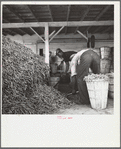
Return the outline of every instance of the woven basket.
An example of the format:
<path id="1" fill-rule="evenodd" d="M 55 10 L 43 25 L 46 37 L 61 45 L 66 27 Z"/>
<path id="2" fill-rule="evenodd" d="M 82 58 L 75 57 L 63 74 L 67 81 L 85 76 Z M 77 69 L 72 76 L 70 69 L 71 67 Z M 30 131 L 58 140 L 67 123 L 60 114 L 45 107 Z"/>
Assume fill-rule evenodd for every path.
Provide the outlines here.
<path id="1" fill-rule="evenodd" d="M 107 59 L 101 59 L 100 62 L 100 72 L 103 74 L 109 73 L 110 71 L 111 61 Z"/>
<path id="2" fill-rule="evenodd" d="M 109 73 L 107 74 L 109 78 L 109 97 L 112 99 L 114 99 L 114 73 Z"/>
<path id="3" fill-rule="evenodd" d="M 109 81 L 108 83 L 108 81 L 100 80 L 98 81 L 93 81 L 89 82 L 91 81 L 86 81 L 88 91 L 91 105 L 92 108 L 98 110 L 105 109 L 107 106 L 108 90 Z"/>
<path id="4" fill-rule="evenodd" d="M 111 49 L 112 48 L 108 47 L 105 46 L 100 48 L 101 55 L 101 59 L 107 58 L 105 59 L 110 59 Z"/>

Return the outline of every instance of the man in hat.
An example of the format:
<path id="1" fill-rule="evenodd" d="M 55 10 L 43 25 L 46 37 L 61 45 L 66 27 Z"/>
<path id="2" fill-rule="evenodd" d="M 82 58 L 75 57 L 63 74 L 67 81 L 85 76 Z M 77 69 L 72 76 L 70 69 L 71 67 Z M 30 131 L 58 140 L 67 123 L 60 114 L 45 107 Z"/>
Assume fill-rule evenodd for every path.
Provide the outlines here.
<path id="1" fill-rule="evenodd" d="M 89 97 L 86 85 L 86 82 L 83 80 L 85 76 L 87 76 L 89 72 L 89 68 L 91 68 L 92 72 L 96 74 L 99 74 L 100 72 L 100 58 L 93 50 L 89 49 L 84 49 L 82 50 L 76 54 L 71 57 L 72 59 L 70 65 L 71 74 L 72 86 L 72 94 L 75 94 L 76 92 L 76 83 L 78 86 L 79 94 L 80 98 L 80 102 L 83 104 L 90 104 Z"/>
<path id="2" fill-rule="evenodd" d="M 66 68 L 67 66 L 66 72 L 69 68 L 69 66 L 70 56 L 77 53 L 78 52 L 72 51 L 63 52 L 59 47 L 57 50 L 56 48 L 56 54 L 59 58 L 64 59 L 62 60 L 66 62 Z"/>

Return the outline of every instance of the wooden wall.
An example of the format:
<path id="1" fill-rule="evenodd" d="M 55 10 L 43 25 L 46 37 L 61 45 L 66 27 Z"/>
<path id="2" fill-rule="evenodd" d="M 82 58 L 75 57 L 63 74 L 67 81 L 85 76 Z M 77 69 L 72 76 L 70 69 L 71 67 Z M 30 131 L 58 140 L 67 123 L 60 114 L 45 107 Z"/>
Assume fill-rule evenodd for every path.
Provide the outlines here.
<path id="1" fill-rule="evenodd" d="M 57 35 L 50 43 L 50 51 L 52 51 L 54 53 L 57 48 L 61 48 L 64 51 L 68 51 L 73 50 L 78 52 L 79 51 L 82 49 L 87 47 L 87 43 L 85 39 L 78 34 L 66 34 L 68 35 L 63 34 L 61 35 Z M 11 36 L 9 35 L 8 37 L 15 41 L 16 41 L 23 44 L 28 47 L 32 49 L 33 52 L 39 54 L 39 49 L 43 49 L 43 53 L 44 52 L 45 46 L 43 42 L 42 44 L 42 42 L 37 35 L 29 36 L 30 35 L 19 36 L 21 35 Z M 105 34 L 95 34 L 96 41 L 95 46 L 95 48 L 99 48 L 103 46 L 107 46 L 112 47 L 114 46 L 113 39 L 113 35 Z M 90 34 L 89 36 L 91 36 Z"/>
<path id="2" fill-rule="evenodd" d="M 87 48 L 87 43 L 85 42 L 79 42 L 73 41 L 70 43 L 50 43 L 50 51 L 52 51 L 54 53 L 58 47 L 59 48 L 62 49 L 64 51 L 72 51 L 73 50 L 77 52 L 85 48 Z M 107 42 L 104 41 L 100 42 L 96 42 L 95 44 L 95 48 L 99 48 L 103 46 L 106 46 L 113 47 L 114 45 L 112 41 L 111 42 Z M 43 48 L 44 50 L 44 47 L 45 49 L 44 44 L 40 43 L 38 45 L 38 49 Z"/>

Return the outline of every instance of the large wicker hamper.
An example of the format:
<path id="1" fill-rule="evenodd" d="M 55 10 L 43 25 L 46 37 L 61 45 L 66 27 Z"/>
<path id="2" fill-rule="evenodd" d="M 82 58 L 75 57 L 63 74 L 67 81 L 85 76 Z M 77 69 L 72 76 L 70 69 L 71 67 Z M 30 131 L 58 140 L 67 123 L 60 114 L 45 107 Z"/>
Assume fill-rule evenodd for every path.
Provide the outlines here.
<path id="1" fill-rule="evenodd" d="M 108 87 L 109 83 L 108 81 L 100 80 L 95 80 L 93 81 L 86 81 L 88 91 L 91 105 L 92 108 L 98 110 L 105 109 L 107 107 L 108 93 Z"/>

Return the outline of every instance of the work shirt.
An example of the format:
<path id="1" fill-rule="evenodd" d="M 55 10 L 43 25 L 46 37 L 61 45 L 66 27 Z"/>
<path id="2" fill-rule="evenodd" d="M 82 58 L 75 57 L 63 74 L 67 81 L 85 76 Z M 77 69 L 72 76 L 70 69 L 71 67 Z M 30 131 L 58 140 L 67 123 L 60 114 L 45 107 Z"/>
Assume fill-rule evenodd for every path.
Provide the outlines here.
<path id="1" fill-rule="evenodd" d="M 75 75 L 77 75 L 76 66 L 80 64 L 81 55 L 85 52 L 91 49 L 84 49 L 79 52 L 75 54 L 70 63 L 70 65 L 71 77 Z"/>
<path id="2" fill-rule="evenodd" d="M 65 62 L 69 62 L 70 61 L 70 57 L 72 54 L 76 54 L 78 52 L 72 51 L 67 51 L 69 52 L 64 52 L 63 59 Z"/>

